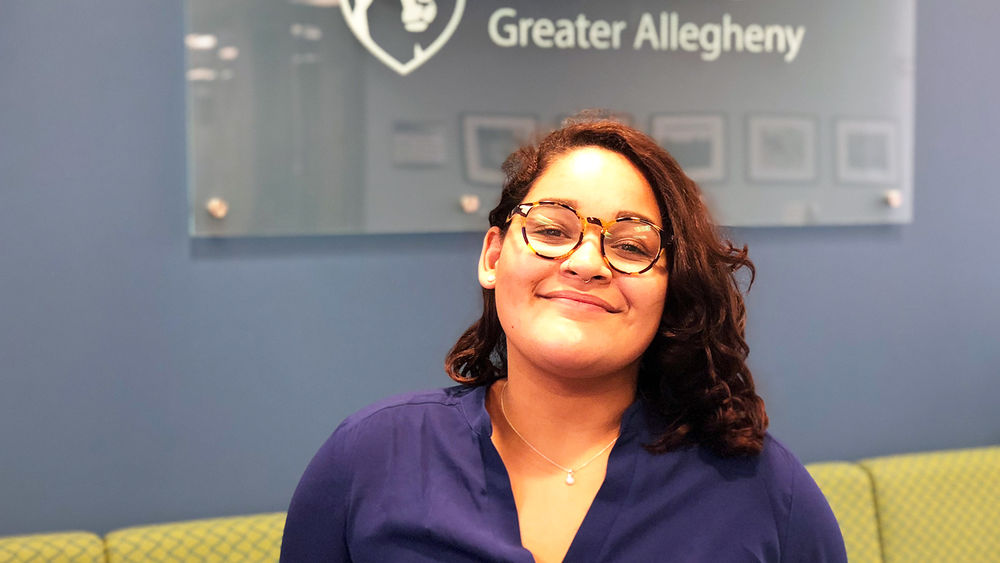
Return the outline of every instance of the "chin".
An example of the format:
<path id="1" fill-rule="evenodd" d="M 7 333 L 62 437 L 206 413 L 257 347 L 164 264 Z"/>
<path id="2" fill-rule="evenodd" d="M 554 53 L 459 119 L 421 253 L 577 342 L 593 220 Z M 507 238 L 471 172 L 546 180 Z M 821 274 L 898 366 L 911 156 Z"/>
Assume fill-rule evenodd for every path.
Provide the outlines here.
<path id="1" fill-rule="evenodd" d="M 532 352 L 535 358 L 541 358 L 544 365 L 549 371 L 572 378 L 578 378 L 597 377 L 627 370 L 633 366 L 637 366 L 639 362 L 626 359 L 609 358 L 603 342 L 593 342 L 581 341 L 574 344 L 563 342 L 537 346 Z"/>
<path id="2" fill-rule="evenodd" d="M 549 372 L 572 378 L 598 377 L 613 373 L 618 373 L 636 367 L 642 350 L 627 350 L 620 347 L 619 339 L 609 338 L 610 334 L 622 329 L 622 327 L 600 323 L 593 324 L 558 316 L 545 318 L 533 318 L 525 322 L 532 330 L 521 330 L 511 327 L 507 332 L 508 355 L 513 353 Z"/>

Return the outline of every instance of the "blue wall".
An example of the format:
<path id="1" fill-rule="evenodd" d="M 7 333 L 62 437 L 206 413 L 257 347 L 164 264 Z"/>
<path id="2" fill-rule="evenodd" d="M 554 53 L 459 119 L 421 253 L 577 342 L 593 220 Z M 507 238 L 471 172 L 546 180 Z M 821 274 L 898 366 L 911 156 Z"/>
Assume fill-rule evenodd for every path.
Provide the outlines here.
<path id="1" fill-rule="evenodd" d="M 478 307 L 474 267 L 480 243 L 479 234 L 190 241 L 186 233 L 183 16 L 180 0 L 86 2 L 0 0 L 0 508 L 0 534 L 75 528 L 103 531 L 129 524 L 284 509 L 298 477 L 316 448 L 345 414 L 387 393 L 448 384 L 441 368 L 443 355 Z M 918 5 L 916 219 L 912 226 L 738 230 L 734 236 L 749 244 L 760 271 L 750 302 L 751 362 L 770 409 L 773 431 L 807 461 L 1000 443 L 1000 290 L 1000 187 L 994 171 L 1000 148 L 1000 78 L 996 73 L 1000 5 L 994 0 L 959 0 Z"/>

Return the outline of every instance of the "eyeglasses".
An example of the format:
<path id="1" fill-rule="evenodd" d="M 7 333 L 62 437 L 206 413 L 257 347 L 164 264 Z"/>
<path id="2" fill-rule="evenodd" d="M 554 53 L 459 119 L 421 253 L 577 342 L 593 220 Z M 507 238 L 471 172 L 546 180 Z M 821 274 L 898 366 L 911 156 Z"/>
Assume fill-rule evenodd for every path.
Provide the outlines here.
<path id="1" fill-rule="evenodd" d="M 522 234 L 527 247 L 539 256 L 548 259 L 563 259 L 573 253 L 582 243 L 587 224 L 594 224 L 601 228 L 601 250 L 604 261 L 611 268 L 619 272 L 630 275 L 643 273 L 652 268 L 671 239 L 668 234 L 665 238 L 662 228 L 644 219 L 635 217 L 621 217 L 606 225 L 597 217 L 582 217 L 572 206 L 551 200 L 520 204 L 512 210 L 507 219 L 509 224 L 515 215 L 524 216 Z"/>

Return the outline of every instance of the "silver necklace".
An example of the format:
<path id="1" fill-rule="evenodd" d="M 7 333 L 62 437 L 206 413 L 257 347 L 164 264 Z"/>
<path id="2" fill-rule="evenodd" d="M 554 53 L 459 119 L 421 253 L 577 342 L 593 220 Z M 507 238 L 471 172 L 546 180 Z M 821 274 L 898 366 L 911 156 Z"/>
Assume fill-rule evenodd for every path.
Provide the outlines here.
<path id="1" fill-rule="evenodd" d="M 615 444 L 620 435 L 620 433 L 610 442 L 592 457 L 583 463 L 574 468 L 568 468 L 554 461 L 539 450 L 521 435 L 521 434 L 512 424 L 505 410 L 504 399 L 506 392 L 507 386 L 506 382 L 501 392 L 500 401 L 501 411 L 507 424 L 519 439 L 540 457 L 567 474 L 565 481 L 566 485 L 572 485 L 575 483 L 574 472 L 577 472 L 587 466 Z"/>

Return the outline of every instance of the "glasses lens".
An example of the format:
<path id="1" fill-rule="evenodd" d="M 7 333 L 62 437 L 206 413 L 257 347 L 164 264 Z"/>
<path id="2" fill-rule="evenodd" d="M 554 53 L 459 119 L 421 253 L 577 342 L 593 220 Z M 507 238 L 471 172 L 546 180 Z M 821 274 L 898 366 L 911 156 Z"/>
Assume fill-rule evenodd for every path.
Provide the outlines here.
<path id="1" fill-rule="evenodd" d="M 573 249 L 579 240 L 581 231 L 581 220 L 572 210 L 556 205 L 541 204 L 531 208 L 526 215 L 524 229 L 528 243 L 537 254 L 550 258 L 555 258 L 565 255 Z"/>
<path id="2" fill-rule="evenodd" d="M 604 249 L 607 259 L 613 267 L 623 272 L 632 273 L 642 271 L 651 265 L 658 256 L 661 243 L 660 235 L 657 229 L 641 221 L 628 219 L 614 223 L 608 229 L 604 244 Z"/>

